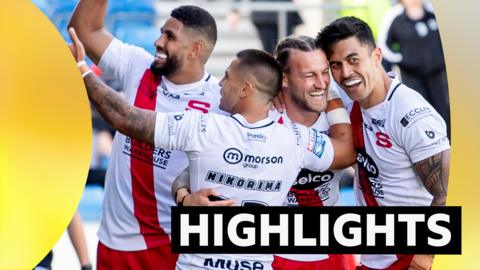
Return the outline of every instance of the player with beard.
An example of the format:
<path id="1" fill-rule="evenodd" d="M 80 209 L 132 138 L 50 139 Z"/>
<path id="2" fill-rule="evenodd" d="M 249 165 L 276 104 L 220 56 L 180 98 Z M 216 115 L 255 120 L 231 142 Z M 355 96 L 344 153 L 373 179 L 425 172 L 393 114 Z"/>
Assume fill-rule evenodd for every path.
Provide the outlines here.
<path id="1" fill-rule="evenodd" d="M 338 134 L 350 134 L 344 138 L 350 139 L 349 143 L 353 145 L 351 134 L 350 120 L 336 89 L 336 84 L 329 89 L 330 80 L 329 65 L 325 53 L 316 46 L 314 39 L 306 36 L 291 36 L 279 42 L 275 51 L 276 59 L 283 71 L 282 92 L 283 100 L 277 105 L 282 112 L 286 108 L 286 113 L 280 114 L 275 111 L 270 113 L 270 117 L 279 123 L 287 125 L 298 123 L 334 137 L 342 136 Z M 342 174 L 342 170 L 331 170 L 320 172 L 302 169 L 298 175 L 285 201 L 285 205 L 292 206 L 335 206 L 339 204 L 339 182 Z M 278 270 L 293 270 L 297 269 L 308 270 L 319 269 L 346 270 L 355 268 L 352 255 L 324 254 L 301 255 L 297 254 L 280 254 L 275 256 L 272 268 Z M 206 194 L 218 193 L 216 190 L 202 190 L 189 194 L 190 184 L 190 176 L 186 170 L 175 181 L 172 187 L 172 193 L 176 201 L 188 206 L 207 206 L 213 203 Z M 328 91 L 328 102 L 326 96 Z"/>
<path id="2" fill-rule="evenodd" d="M 278 121 L 285 124 L 298 123 L 317 130 L 322 133 L 335 137 L 337 133 L 351 133 L 350 120 L 336 89 L 336 84 L 330 85 L 330 77 L 328 61 L 324 52 L 316 46 L 314 39 L 306 36 L 292 36 L 280 41 L 275 50 L 275 56 L 283 71 L 282 95 L 284 100 L 286 112 L 279 116 Z M 302 169 L 298 175 L 285 201 L 285 205 L 292 206 L 339 206 L 340 198 L 339 183 L 343 170 L 331 170 L 320 172 Z M 272 265 L 274 270 L 320 270 L 324 269 L 335 270 L 342 270 L 355 269 L 353 265 L 348 264 L 354 261 L 351 255 L 333 254 L 277 254 Z M 327 99 L 322 96 L 328 94 Z"/>
<path id="3" fill-rule="evenodd" d="M 402 84 L 394 72 L 386 73 L 381 64 L 382 52 L 376 46 L 370 27 L 360 19 L 353 17 L 344 17 L 334 21 L 322 29 L 316 40 L 327 54 L 334 79 L 354 102 L 346 105 L 351 111 L 352 128 L 354 135 L 354 143 L 358 154 L 354 186 L 357 205 L 365 206 L 445 206 L 447 194 L 450 156 L 450 146 L 445 122 L 430 104 L 416 91 Z M 433 261 L 433 255 L 378 254 L 361 255 L 362 270 L 375 269 L 395 270 L 408 269 L 430 269 Z"/>
<path id="4" fill-rule="evenodd" d="M 204 67 L 216 43 L 217 31 L 215 20 L 206 10 L 192 6 L 182 6 L 174 9 L 160 30 L 161 34 L 155 42 L 156 54 L 152 56 L 142 49 L 122 43 L 105 30 L 104 23 L 108 0 L 81 0 L 76 8 L 69 24 L 76 28 L 79 36 L 85 45 L 88 56 L 107 74 L 119 80 L 124 91 L 124 97 L 130 104 L 143 109 L 167 112 L 192 109 L 207 112 L 218 107 L 220 97 L 218 80 L 206 72 Z M 105 192 L 101 222 L 98 234 L 97 265 L 98 269 L 159 269 L 174 269 L 178 254 L 171 254 L 170 239 L 170 215 L 171 207 L 174 203 L 170 195 L 171 182 L 188 164 L 185 153 L 151 146 L 117 132 L 114 139 L 112 154 L 106 177 Z"/>
<path id="5" fill-rule="evenodd" d="M 102 83 L 82 61 L 84 57 L 83 47 L 71 28 L 70 33 L 75 43 L 73 51 L 86 86 L 89 98 L 101 115 L 116 129 L 148 144 L 186 151 L 189 161 L 192 178 L 191 187 L 194 192 L 204 188 L 215 188 L 224 196 L 243 206 L 252 204 L 268 206 L 278 206 L 282 204 L 300 169 L 305 168 L 316 171 L 343 168 L 354 163 L 353 145 L 344 139 L 330 138 L 317 131 L 298 124 L 282 125 L 275 122 L 268 115 L 272 100 L 279 92 L 282 82 L 282 71 L 275 59 L 267 53 L 257 50 L 246 50 L 240 51 L 227 69 L 221 83 L 221 94 L 220 107 L 233 115 L 228 116 L 211 113 L 202 113 L 193 111 L 174 113 L 164 113 L 136 108 L 124 100 L 109 87 Z M 222 265 L 229 269 L 270 269 L 274 257 L 270 254 L 182 254 L 177 263 L 177 269 L 217 269 Z"/>

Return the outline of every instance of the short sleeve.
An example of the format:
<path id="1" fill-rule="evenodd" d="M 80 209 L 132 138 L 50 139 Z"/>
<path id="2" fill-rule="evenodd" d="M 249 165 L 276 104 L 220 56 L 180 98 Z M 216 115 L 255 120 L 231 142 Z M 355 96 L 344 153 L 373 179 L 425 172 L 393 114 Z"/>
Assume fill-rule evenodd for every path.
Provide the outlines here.
<path id="1" fill-rule="evenodd" d="M 170 113 L 166 114 L 166 113 L 157 112 L 155 130 L 155 146 L 168 149 L 186 151 L 199 150 L 199 134 L 206 133 L 208 118 L 208 114 L 194 111 L 185 111 L 187 112 Z"/>
<path id="2" fill-rule="evenodd" d="M 300 140 L 299 146 L 300 146 L 301 155 L 303 158 L 303 163 L 302 168 L 307 169 L 314 171 L 324 171 L 330 168 L 333 161 L 334 151 L 332 143 L 329 137 L 315 129 L 302 126 L 295 124 L 294 123 L 293 128 L 297 136 L 297 140 Z"/>
<path id="3" fill-rule="evenodd" d="M 422 107 L 413 108 L 398 121 L 397 122 L 397 128 L 400 129 L 400 135 L 401 141 L 407 154 L 413 163 L 423 160 L 434 155 L 450 148 L 450 144 L 447 135 L 445 122 L 437 112 L 431 106 L 420 106 Z"/>
<path id="4" fill-rule="evenodd" d="M 133 79 L 138 80 L 138 78 L 132 78 L 132 74 L 143 74 L 144 70 L 149 67 L 154 57 L 143 49 L 135 46 L 124 43 L 117 39 L 113 39 L 101 57 L 98 65 L 105 75 L 119 80 L 122 84 L 122 89 L 125 89 L 129 79 Z M 134 70 L 136 69 L 140 69 L 140 71 Z"/>

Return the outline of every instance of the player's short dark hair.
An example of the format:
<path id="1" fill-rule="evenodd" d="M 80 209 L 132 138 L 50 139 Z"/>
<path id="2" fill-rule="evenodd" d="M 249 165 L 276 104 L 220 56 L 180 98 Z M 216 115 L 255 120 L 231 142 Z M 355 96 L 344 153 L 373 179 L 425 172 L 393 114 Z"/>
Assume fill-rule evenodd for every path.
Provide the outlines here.
<path id="1" fill-rule="evenodd" d="M 279 93 L 282 83 L 282 71 L 280 66 L 272 55 L 264 51 L 253 49 L 246 49 L 238 52 L 236 56 L 240 61 L 241 68 L 242 72 L 247 72 L 256 79 L 256 83 L 255 87 L 261 92 L 262 92 L 272 99 Z"/>
<path id="2" fill-rule="evenodd" d="M 316 50 L 317 48 L 316 44 L 314 39 L 310 37 L 302 35 L 297 36 L 289 36 L 278 42 L 274 52 L 275 57 L 284 72 L 289 72 L 288 62 L 292 50 L 294 49 L 306 52 L 310 52 Z"/>
<path id="3" fill-rule="evenodd" d="M 213 48 L 217 40 L 217 26 L 215 20 L 211 14 L 207 11 L 199 7 L 190 5 L 185 5 L 176 8 L 171 12 L 170 16 L 176 19 L 182 23 L 186 27 L 192 29 L 204 37 L 207 41 L 211 43 L 211 47 Z"/>
<path id="4" fill-rule="evenodd" d="M 368 46 L 372 48 L 376 48 L 376 46 L 372 31 L 368 24 L 362 20 L 352 16 L 347 17 L 342 17 L 334 21 L 328 25 L 323 28 L 318 34 L 315 40 L 318 46 L 322 48 L 329 57 L 332 52 L 332 47 L 338 42 L 351 37 L 356 37 L 360 43 Z"/>

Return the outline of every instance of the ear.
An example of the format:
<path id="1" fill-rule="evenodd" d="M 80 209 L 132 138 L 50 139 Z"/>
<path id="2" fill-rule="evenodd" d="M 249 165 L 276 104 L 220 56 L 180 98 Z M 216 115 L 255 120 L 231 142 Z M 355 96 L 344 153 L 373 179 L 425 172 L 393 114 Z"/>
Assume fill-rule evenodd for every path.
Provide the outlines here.
<path id="1" fill-rule="evenodd" d="M 287 74 L 284 72 L 283 71 L 282 78 L 282 89 L 288 88 L 288 81 L 289 83 L 288 79 Z"/>
<path id="2" fill-rule="evenodd" d="M 249 81 L 245 81 L 243 84 L 242 88 L 240 92 L 240 98 L 245 98 L 253 94 L 254 88 L 253 84 Z"/>
<path id="3" fill-rule="evenodd" d="M 375 63 L 377 67 L 382 65 L 382 56 L 383 58 L 382 54 L 381 49 L 377 47 L 378 48 L 374 48 L 373 52 L 372 50 L 372 55 Z"/>
<path id="4" fill-rule="evenodd" d="M 203 53 L 205 47 L 205 43 L 201 40 L 195 40 L 193 44 L 192 50 L 188 56 L 190 60 L 200 58 Z"/>

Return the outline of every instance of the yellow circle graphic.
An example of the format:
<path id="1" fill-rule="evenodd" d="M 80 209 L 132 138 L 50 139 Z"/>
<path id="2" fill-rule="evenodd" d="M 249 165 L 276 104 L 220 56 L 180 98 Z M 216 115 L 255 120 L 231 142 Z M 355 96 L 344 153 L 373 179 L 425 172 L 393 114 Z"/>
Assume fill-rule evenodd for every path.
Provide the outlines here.
<path id="1" fill-rule="evenodd" d="M 449 184 L 449 190 L 447 204 L 462 206 L 462 255 L 440 255 L 436 257 L 433 269 L 479 269 L 478 247 L 480 240 L 480 218 L 478 214 L 480 184 L 479 180 L 480 126 L 480 119 L 478 115 L 478 103 L 480 99 L 480 91 L 478 85 L 480 66 L 480 36 L 477 29 L 480 24 L 480 17 L 478 13 L 480 2 L 474 0 L 452 1 L 443 1 L 437 0 L 433 2 L 438 22 L 447 68 L 451 109 L 452 135 L 452 151 Z"/>
<path id="2" fill-rule="evenodd" d="M 74 60 L 61 36 L 47 18 L 28 0 L 2 1 L 0 11 L 0 190 L 0 269 L 30 269 L 43 258 L 59 239 L 73 215 L 82 193 L 88 170 L 91 152 L 91 117 L 86 93 Z"/>

